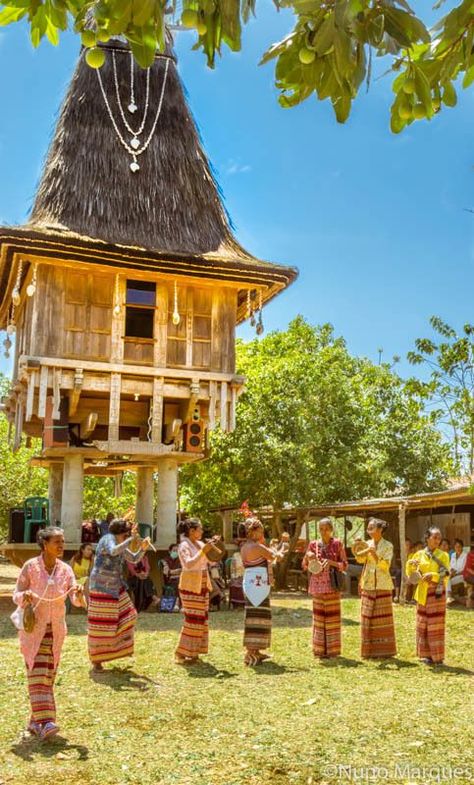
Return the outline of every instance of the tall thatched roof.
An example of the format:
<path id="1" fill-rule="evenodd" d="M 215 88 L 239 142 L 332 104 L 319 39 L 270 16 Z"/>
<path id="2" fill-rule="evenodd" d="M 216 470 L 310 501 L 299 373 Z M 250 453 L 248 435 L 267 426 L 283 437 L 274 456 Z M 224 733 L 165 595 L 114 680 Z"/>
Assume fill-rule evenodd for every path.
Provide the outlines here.
<path id="1" fill-rule="evenodd" d="M 249 258 L 233 237 L 216 184 L 183 92 L 183 88 L 171 52 L 161 111 L 156 130 L 145 153 L 139 156 L 140 172 L 130 172 L 131 158 L 118 139 L 107 111 L 95 71 L 86 64 L 82 52 L 64 102 L 30 218 L 30 224 L 36 227 L 67 229 L 77 234 L 106 241 L 162 251 L 202 253 L 224 250 Z M 125 140 L 129 142 L 131 134 L 126 131 L 120 116 L 115 92 L 112 54 L 115 53 L 121 101 L 131 127 L 139 125 L 146 92 L 146 72 L 135 67 L 135 94 L 140 111 L 133 116 L 127 113 L 130 93 L 130 57 L 128 48 L 117 40 L 105 49 L 108 56 L 100 74 L 110 106 Z M 150 73 L 150 96 L 148 117 L 142 138 L 146 139 L 153 123 L 163 84 L 166 58 L 157 57 Z"/>

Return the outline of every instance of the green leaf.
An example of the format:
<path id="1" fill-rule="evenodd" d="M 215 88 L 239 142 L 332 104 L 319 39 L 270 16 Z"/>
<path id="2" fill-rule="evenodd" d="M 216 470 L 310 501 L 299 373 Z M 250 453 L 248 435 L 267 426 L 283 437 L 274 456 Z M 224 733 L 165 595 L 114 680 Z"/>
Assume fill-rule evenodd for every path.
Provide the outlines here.
<path id="1" fill-rule="evenodd" d="M 416 93 L 420 101 L 423 105 L 426 111 L 428 117 L 432 117 L 433 113 L 433 108 L 430 84 L 427 78 L 420 67 L 415 67 L 414 75 L 415 79 Z"/>
<path id="2" fill-rule="evenodd" d="M 385 31 L 403 46 L 408 47 L 420 41 L 428 43 L 431 39 L 428 31 L 421 20 L 409 13 L 389 6 L 383 5 L 385 20 Z"/>
<path id="3" fill-rule="evenodd" d="M 314 35 L 313 40 L 313 46 L 317 53 L 321 56 L 329 52 L 333 46 L 335 35 L 335 30 L 334 17 L 332 14 L 326 18 Z"/>
<path id="4" fill-rule="evenodd" d="M 350 114 L 352 101 L 350 93 L 346 90 L 339 95 L 334 97 L 332 101 L 333 106 L 336 116 L 338 123 L 345 123 L 348 118 Z"/>
<path id="5" fill-rule="evenodd" d="M 474 65 L 473 65 L 466 71 L 462 84 L 463 88 L 467 88 L 471 85 L 474 80 Z"/>
<path id="6" fill-rule="evenodd" d="M 5 26 L 14 22 L 18 21 L 25 16 L 26 12 L 26 8 L 16 8 L 7 6 L 0 11 L 0 26 Z"/>
<path id="7" fill-rule="evenodd" d="M 447 82 L 444 86 L 442 97 L 442 101 L 446 106 L 450 107 L 454 107 L 457 103 L 457 96 L 455 88 L 451 82 Z"/>
<path id="8" fill-rule="evenodd" d="M 134 56 L 138 64 L 143 68 L 148 68 L 153 64 L 158 44 L 155 33 L 148 28 L 146 29 L 134 28 L 131 32 L 127 32 L 126 36 L 129 42 Z"/>

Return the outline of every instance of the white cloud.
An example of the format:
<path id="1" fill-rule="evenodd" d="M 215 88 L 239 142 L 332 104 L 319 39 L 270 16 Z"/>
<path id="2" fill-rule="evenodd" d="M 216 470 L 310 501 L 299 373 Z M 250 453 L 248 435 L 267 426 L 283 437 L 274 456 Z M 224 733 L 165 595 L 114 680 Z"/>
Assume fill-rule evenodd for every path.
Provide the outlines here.
<path id="1" fill-rule="evenodd" d="M 227 164 L 224 169 L 224 173 L 227 175 L 243 174 L 251 171 L 252 167 L 247 164 L 242 164 L 239 162 L 231 159 Z"/>

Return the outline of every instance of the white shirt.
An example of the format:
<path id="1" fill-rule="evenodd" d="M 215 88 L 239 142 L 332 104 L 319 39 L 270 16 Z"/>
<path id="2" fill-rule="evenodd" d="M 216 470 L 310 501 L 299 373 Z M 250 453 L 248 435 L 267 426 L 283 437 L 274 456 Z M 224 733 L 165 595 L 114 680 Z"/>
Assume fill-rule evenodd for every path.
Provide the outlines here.
<path id="1" fill-rule="evenodd" d="M 456 585 L 463 582 L 464 580 L 462 575 L 463 570 L 464 570 L 467 558 L 467 552 L 462 552 L 459 556 L 455 553 L 451 556 L 450 565 L 450 569 L 462 574 L 451 577 L 451 585 Z"/>

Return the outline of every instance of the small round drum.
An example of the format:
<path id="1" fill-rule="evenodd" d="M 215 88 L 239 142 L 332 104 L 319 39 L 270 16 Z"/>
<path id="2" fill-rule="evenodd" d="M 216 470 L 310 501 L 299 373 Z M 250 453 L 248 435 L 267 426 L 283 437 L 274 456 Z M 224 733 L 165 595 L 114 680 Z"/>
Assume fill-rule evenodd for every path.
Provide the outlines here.
<path id="1" fill-rule="evenodd" d="M 313 574 L 319 574 L 321 573 L 323 568 L 322 567 L 321 563 L 320 563 L 317 558 L 309 560 L 308 565 L 308 571 Z"/>
<path id="2" fill-rule="evenodd" d="M 366 542 L 362 540 L 357 540 L 352 544 L 351 548 L 354 555 L 356 556 L 360 554 L 368 549 L 368 546 Z"/>
<path id="3" fill-rule="evenodd" d="M 222 542 L 217 541 L 212 544 L 212 547 L 207 550 L 206 555 L 207 559 L 212 562 L 217 562 L 221 560 L 225 552 L 225 548 Z"/>
<path id="4" fill-rule="evenodd" d="M 422 574 L 418 571 L 414 571 L 408 578 L 408 582 L 412 585 L 418 585 L 422 579 Z"/>

